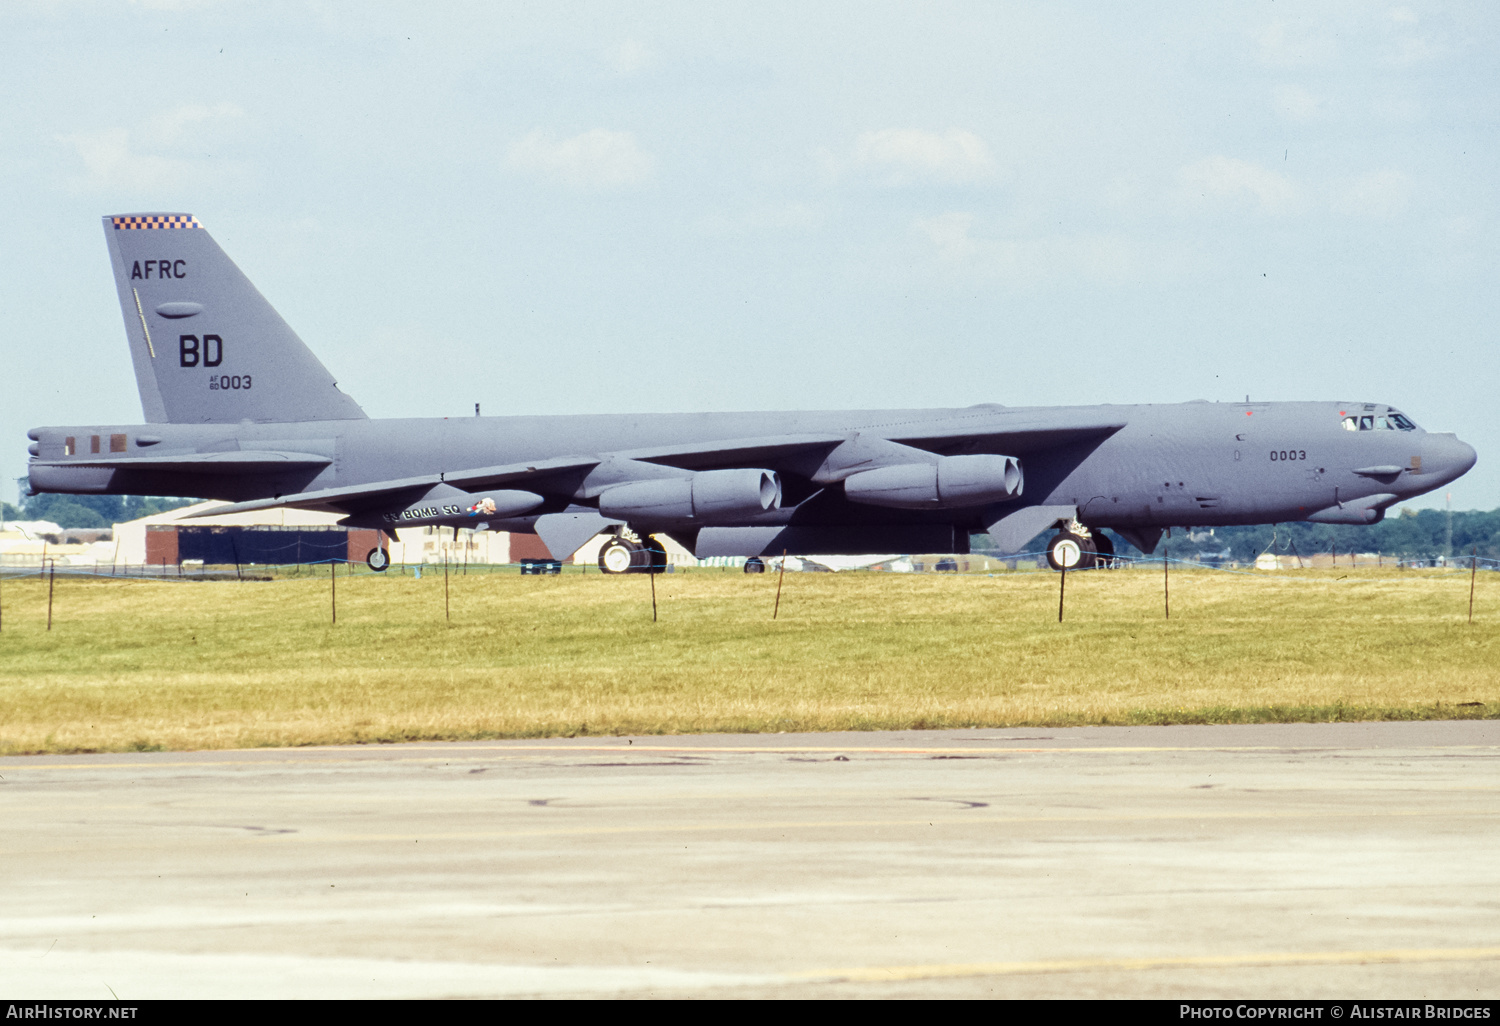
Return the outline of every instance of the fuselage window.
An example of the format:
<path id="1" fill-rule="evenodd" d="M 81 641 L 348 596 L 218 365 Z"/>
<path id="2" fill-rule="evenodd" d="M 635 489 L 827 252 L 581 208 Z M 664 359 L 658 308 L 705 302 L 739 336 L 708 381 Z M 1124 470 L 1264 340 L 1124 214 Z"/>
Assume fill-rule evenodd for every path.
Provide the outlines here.
<path id="1" fill-rule="evenodd" d="M 1398 430 L 1411 431 L 1416 429 L 1416 425 L 1402 414 L 1394 412 L 1390 414 L 1390 418 Z"/>
<path id="2" fill-rule="evenodd" d="M 1354 431 L 1358 430 L 1358 420 L 1354 417 L 1346 417 L 1343 421 L 1343 426 L 1346 431 Z"/>
<path id="3" fill-rule="evenodd" d="M 1370 415 L 1366 415 L 1359 418 L 1359 430 L 1363 431 L 1372 430 L 1374 427 L 1374 417 Z"/>

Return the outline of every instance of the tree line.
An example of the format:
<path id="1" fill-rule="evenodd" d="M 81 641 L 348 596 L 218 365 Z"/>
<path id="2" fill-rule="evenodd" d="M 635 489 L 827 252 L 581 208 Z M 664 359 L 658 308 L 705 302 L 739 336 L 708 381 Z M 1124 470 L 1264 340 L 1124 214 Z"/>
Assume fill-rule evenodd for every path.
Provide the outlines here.
<path id="1" fill-rule="evenodd" d="M 1248 563 L 1264 552 L 1306 556 L 1330 552 L 1378 552 L 1403 558 L 1429 559 L 1441 556 L 1464 556 L 1475 550 L 1480 557 L 1500 558 L 1500 509 L 1489 511 L 1404 510 L 1371 527 L 1316 524 L 1297 522 L 1272 525 L 1177 529 L 1166 543 L 1175 558 L 1216 557 Z M 193 500 L 136 496 L 38 494 L 27 499 L 21 508 L 0 502 L 0 517 L 6 520 L 45 520 L 66 528 L 100 528 L 186 506 Z M 1137 549 L 1110 531 L 1117 551 L 1125 555 L 1141 555 Z M 982 551 L 992 546 L 987 534 L 973 537 L 971 548 Z M 1033 546 L 1039 548 L 1045 541 L 1040 536 Z"/>
<path id="2" fill-rule="evenodd" d="M 0 519 L 8 520 L 49 521 L 65 529 L 86 529 L 109 528 L 114 524 L 156 514 L 191 504 L 195 500 L 138 496 L 100 495 L 68 495 L 47 493 L 29 497 L 20 508 L 8 503 L 0 503 Z"/>
<path id="3" fill-rule="evenodd" d="M 1308 556 L 1329 553 L 1378 553 L 1408 559 L 1468 556 L 1472 551 L 1485 558 L 1500 558 L 1500 509 L 1489 511 L 1404 510 L 1372 526 L 1333 525 L 1298 522 L 1265 525 L 1177 529 L 1166 542 L 1173 558 L 1216 557 L 1249 563 L 1262 553 Z M 1115 535 L 1117 552 L 1139 555 L 1138 550 Z"/>

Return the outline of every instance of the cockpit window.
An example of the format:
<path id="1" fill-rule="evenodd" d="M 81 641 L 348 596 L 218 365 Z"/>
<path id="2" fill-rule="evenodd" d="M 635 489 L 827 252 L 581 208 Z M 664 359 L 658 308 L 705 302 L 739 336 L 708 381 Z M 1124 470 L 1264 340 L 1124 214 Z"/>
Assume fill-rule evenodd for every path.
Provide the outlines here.
<path id="1" fill-rule="evenodd" d="M 1362 415 L 1342 416 L 1342 427 L 1349 431 L 1392 430 L 1413 431 L 1417 429 L 1415 424 L 1401 413 L 1392 410 L 1382 415 L 1366 414 Z"/>

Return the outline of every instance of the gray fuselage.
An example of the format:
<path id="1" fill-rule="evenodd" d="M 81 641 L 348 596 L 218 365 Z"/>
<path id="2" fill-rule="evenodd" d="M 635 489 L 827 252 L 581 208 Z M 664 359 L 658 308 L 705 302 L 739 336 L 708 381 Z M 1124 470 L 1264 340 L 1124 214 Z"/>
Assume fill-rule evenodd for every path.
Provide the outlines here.
<path id="1" fill-rule="evenodd" d="M 1433 490 L 1463 474 L 1475 463 L 1474 449 L 1450 435 L 1390 427 L 1397 412 L 1380 404 L 1315 402 L 1190 404 L 1025 408 L 986 405 L 961 409 L 344 420 L 294 423 L 95 425 L 38 429 L 31 480 L 35 491 L 183 495 L 238 501 L 588 454 L 670 451 L 675 447 L 709 449 L 718 441 L 748 438 L 858 435 L 888 439 L 944 455 L 992 452 L 1018 457 L 1025 472 L 1024 496 L 1003 504 L 1002 513 L 1028 506 L 1074 506 L 1083 525 L 1127 529 L 1282 522 L 1331 515 L 1332 522 L 1375 522 L 1392 503 Z M 838 485 L 821 487 L 799 478 L 797 460 L 773 466 L 787 482 L 786 504 L 737 522 L 746 525 L 947 523 L 959 531 L 982 531 L 998 514 L 994 507 L 901 511 L 845 501 Z M 115 457 L 268 451 L 316 454 L 331 460 L 325 466 L 230 472 L 229 466 L 189 472 L 125 466 L 88 466 L 94 439 L 120 438 Z M 541 513 L 590 506 L 586 473 L 555 479 Z M 701 469 L 702 463 L 648 455 L 642 458 L 676 468 Z M 1367 515 L 1343 521 L 1337 511 L 1364 505 Z M 520 517 L 504 525 L 523 529 L 532 517 Z"/>

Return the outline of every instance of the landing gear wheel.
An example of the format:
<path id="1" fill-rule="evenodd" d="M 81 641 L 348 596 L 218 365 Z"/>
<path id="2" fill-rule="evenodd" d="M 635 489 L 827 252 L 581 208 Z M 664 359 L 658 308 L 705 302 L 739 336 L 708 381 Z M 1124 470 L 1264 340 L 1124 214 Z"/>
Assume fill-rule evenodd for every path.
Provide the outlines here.
<path id="1" fill-rule="evenodd" d="M 1116 566 L 1115 549 L 1109 537 L 1100 530 L 1093 532 L 1091 539 L 1094 543 L 1097 553 L 1095 561 L 1095 566 L 1108 569 Z"/>
<path id="2" fill-rule="evenodd" d="M 743 567 L 744 573 L 749 574 L 765 573 L 765 564 L 759 557 L 753 556 L 747 559 Z"/>
<path id="3" fill-rule="evenodd" d="M 1069 532 L 1060 532 L 1051 539 L 1047 546 L 1047 561 L 1054 570 L 1075 570 L 1088 569 L 1094 565 L 1095 549 L 1093 540 L 1082 538 Z"/>
<path id="4" fill-rule="evenodd" d="M 634 572 L 640 572 L 650 564 L 643 544 L 617 536 L 607 541 L 599 551 L 598 564 L 601 571 L 608 574 L 618 574 Z"/>
<path id="5" fill-rule="evenodd" d="M 384 572 L 390 565 L 389 551 L 385 547 L 381 546 L 370 550 L 366 558 L 367 564 L 372 571 L 379 572 Z"/>
<path id="6" fill-rule="evenodd" d="M 637 572 L 644 572 L 665 573 L 668 566 L 668 560 L 664 542 L 656 537 L 647 535 L 642 537 L 642 541 L 647 557 L 646 567 Z"/>

